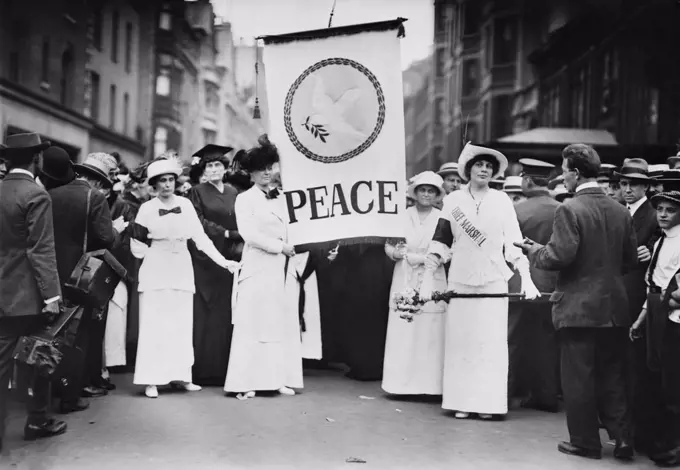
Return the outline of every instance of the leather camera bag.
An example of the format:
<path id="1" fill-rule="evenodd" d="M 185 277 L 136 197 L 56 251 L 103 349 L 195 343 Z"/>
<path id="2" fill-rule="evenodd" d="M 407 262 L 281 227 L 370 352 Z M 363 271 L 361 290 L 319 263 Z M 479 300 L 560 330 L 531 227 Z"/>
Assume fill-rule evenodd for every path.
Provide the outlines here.
<path id="1" fill-rule="evenodd" d="M 90 204 L 91 188 L 88 195 L 85 233 L 83 247 L 83 254 L 64 286 L 63 292 L 66 300 L 74 304 L 97 308 L 105 308 L 113 296 L 118 283 L 127 276 L 127 271 L 108 250 L 100 250 L 87 252 L 88 232 L 88 223 Z"/>

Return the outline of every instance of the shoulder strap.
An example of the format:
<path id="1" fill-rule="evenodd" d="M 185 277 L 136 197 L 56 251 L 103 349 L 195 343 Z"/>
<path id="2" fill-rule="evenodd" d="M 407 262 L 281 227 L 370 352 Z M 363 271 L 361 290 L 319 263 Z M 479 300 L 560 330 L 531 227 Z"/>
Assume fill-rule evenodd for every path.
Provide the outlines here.
<path id="1" fill-rule="evenodd" d="M 88 191 L 86 205 L 85 223 L 85 227 L 83 247 L 83 254 L 87 252 L 88 233 L 89 219 L 89 214 L 92 189 L 91 187 Z"/>

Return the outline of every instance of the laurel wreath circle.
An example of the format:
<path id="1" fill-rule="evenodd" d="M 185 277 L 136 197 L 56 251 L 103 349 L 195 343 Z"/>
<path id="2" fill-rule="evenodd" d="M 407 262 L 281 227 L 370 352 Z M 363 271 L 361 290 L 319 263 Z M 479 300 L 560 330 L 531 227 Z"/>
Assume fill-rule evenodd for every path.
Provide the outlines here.
<path id="1" fill-rule="evenodd" d="M 324 163 L 339 163 L 350 159 L 362 153 L 374 143 L 381 131 L 384 124 L 386 107 L 384 94 L 381 86 L 374 74 L 363 65 L 350 59 L 344 58 L 328 58 L 316 63 L 308 68 L 298 77 L 289 90 L 284 105 L 284 125 L 289 138 L 298 151 L 299 151 L 308 158 L 312 160 Z M 298 139 L 293 129 L 290 114 L 294 95 L 301 84 L 310 74 L 320 69 L 330 65 L 338 65 L 351 66 L 366 76 L 372 84 L 376 93 L 379 107 L 378 118 L 372 133 L 361 145 L 354 149 L 338 156 L 324 156 L 316 154 L 305 147 Z"/>

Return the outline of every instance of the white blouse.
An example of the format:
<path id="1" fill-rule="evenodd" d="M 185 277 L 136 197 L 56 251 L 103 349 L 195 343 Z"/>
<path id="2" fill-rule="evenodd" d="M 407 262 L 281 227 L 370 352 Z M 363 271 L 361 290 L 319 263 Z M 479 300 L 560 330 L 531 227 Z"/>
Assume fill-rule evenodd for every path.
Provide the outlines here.
<path id="1" fill-rule="evenodd" d="M 154 198 L 141 205 L 135 223 L 147 229 L 150 245 L 133 238 L 131 242 L 131 250 L 134 256 L 144 260 L 141 266 L 138 279 L 139 285 L 139 292 L 170 289 L 195 292 L 194 276 L 190 253 L 187 246 L 187 240 L 193 240 L 197 248 L 219 264 L 226 263 L 226 259 L 222 256 L 205 233 L 192 203 L 184 197 L 174 196 L 166 205 L 158 198 Z M 160 216 L 160 211 L 167 212 Z"/>

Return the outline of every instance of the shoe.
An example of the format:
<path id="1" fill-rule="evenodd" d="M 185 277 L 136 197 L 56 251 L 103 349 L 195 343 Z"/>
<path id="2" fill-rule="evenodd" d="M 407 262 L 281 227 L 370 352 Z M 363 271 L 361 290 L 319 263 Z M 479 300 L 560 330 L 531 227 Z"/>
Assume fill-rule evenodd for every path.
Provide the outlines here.
<path id="1" fill-rule="evenodd" d="M 254 391 L 247 391 L 249 392 L 242 393 L 238 393 L 236 396 L 237 399 L 242 400 L 246 400 L 252 398 L 253 398 L 256 396 L 256 392 Z"/>
<path id="2" fill-rule="evenodd" d="M 483 420 L 491 420 L 493 419 L 493 415 L 491 414 L 484 414 L 480 413 L 479 415 L 478 413 L 479 418 Z"/>
<path id="3" fill-rule="evenodd" d="M 632 444 L 623 440 L 617 440 L 615 448 L 613 454 L 615 458 L 619 460 L 630 461 L 634 459 L 635 454 L 633 446 Z"/>
<path id="4" fill-rule="evenodd" d="M 145 395 L 149 398 L 158 398 L 159 394 L 156 386 L 147 386 L 145 390 Z"/>
<path id="5" fill-rule="evenodd" d="M 285 387 L 281 387 L 278 391 L 280 394 L 289 396 L 293 396 L 297 393 L 294 390 L 288 387 L 284 386 Z"/>
<path id="6" fill-rule="evenodd" d="M 191 382 L 171 382 L 171 387 L 191 392 L 198 391 L 202 390 L 202 387 Z"/>
<path id="7" fill-rule="evenodd" d="M 75 403 L 71 402 L 60 402 L 59 413 L 62 414 L 66 414 L 74 412 L 82 411 L 88 409 L 90 405 L 90 403 L 82 398 L 78 398 L 78 399 Z"/>
<path id="8" fill-rule="evenodd" d="M 92 386 L 88 386 L 83 389 L 81 395 L 82 397 L 91 398 L 100 397 L 108 395 L 108 391 L 102 388 Z"/>
<path id="9" fill-rule="evenodd" d="M 457 411 L 459 412 L 455 412 L 455 415 L 454 415 L 456 419 L 465 419 L 469 418 L 470 414 L 471 413 Z"/>
<path id="10" fill-rule="evenodd" d="M 29 423 L 27 422 L 24 428 L 24 440 L 31 441 L 38 439 L 56 436 L 64 433 L 67 429 L 67 424 L 62 421 L 56 420 L 53 418 L 48 418 L 42 424 Z"/>
<path id="11" fill-rule="evenodd" d="M 676 447 L 669 450 L 661 452 L 651 453 L 650 452 L 649 457 L 657 466 L 664 467 L 675 467 L 680 466 L 680 447 Z"/>
<path id="12" fill-rule="evenodd" d="M 558 445 L 558 451 L 565 454 L 577 456 L 592 459 L 602 459 L 602 450 L 588 449 L 583 447 L 577 446 L 569 442 L 560 442 Z"/>
<path id="13" fill-rule="evenodd" d="M 111 382 L 110 379 L 102 378 L 92 384 L 94 387 L 103 389 L 107 391 L 112 391 L 117 389 L 116 385 Z"/>

